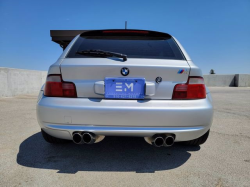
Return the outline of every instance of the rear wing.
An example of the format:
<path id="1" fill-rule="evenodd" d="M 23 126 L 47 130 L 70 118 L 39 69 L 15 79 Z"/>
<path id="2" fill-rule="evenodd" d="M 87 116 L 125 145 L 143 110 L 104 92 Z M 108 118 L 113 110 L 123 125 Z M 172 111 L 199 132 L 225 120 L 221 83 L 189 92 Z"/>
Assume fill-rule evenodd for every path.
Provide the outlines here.
<path id="1" fill-rule="evenodd" d="M 59 44 L 63 49 L 63 50 L 66 48 L 73 38 L 79 34 L 81 34 L 81 36 L 138 36 L 157 37 L 172 37 L 172 36 L 166 33 L 159 32 L 155 31 L 142 30 L 128 29 L 110 29 L 106 30 L 50 30 L 50 35 L 52 39 L 54 42 Z"/>
<path id="2" fill-rule="evenodd" d="M 73 39 L 73 38 L 79 34 L 81 34 L 90 30 L 50 30 L 50 32 L 51 40 L 56 43 L 60 45 L 63 49 L 64 50 Z"/>

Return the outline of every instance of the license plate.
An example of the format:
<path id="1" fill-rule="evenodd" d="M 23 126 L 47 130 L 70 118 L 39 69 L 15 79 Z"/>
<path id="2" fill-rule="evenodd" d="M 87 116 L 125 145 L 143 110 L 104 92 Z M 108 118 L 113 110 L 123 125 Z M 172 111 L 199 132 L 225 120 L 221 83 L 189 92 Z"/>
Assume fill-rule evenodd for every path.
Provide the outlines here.
<path id="1" fill-rule="evenodd" d="M 145 94 L 145 79 L 143 78 L 112 78 L 108 77 L 106 78 L 105 79 L 105 98 L 122 99 L 143 99 Z"/>

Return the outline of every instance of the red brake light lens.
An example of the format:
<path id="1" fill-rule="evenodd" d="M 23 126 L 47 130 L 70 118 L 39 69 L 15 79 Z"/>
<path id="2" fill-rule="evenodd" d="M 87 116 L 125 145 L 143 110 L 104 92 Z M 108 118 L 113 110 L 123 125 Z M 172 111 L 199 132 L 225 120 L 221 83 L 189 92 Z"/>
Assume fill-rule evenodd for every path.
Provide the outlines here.
<path id="1" fill-rule="evenodd" d="M 146 31 L 134 30 L 104 30 L 103 33 L 130 33 L 143 34 L 147 34 L 150 32 Z"/>
<path id="2" fill-rule="evenodd" d="M 201 77 L 189 77 L 188 82 L 185 84 L 177 84 L 174 89 L 173 94 L 173 95 L 172 99 L 201 99 L 206 98 L 206 90 L 204 82 L 204 79 Z"/>
<path id="3" fill-rule="evenodd" d="M 48 75 L 45 87 L 44 95 L 50 97 L 77 97 L 76 90 L 74 83 L 68 82 L 63 82 L 61 76 L 62 75 Z"/>

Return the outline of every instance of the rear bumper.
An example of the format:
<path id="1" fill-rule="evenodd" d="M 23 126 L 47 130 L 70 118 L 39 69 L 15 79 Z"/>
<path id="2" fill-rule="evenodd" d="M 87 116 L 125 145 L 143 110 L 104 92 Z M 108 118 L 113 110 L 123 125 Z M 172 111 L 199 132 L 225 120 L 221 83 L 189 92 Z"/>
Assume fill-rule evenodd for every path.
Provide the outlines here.
<path id="1" fill-rule="evenodd" d="M 98 126 L 85 126 L 65 125 L 53 124 L 43 123 L 43 130 L 45 131 L 52 136 L 64 139 L 72 140 L 72 136 L 73 132 L 78 131 L 82 131 L 93 132 L 94 134 L 108 136 L 130 136 L 149 137 L 154 135 L 155 134 L 166 134 L 168 133 L 175 134 L 176 138 L 175 141 L 185 141 L 194 139 L 199 137 L 206 133 L 208 131 L 209 127 L 174 127 L 120 127 Z"/>
<path id="2" fill-rule="evenodd" d="M 66 139 L 72 139 L 72 133 L 75 131 L 89 131 L 99 135 L 112 136 L 151 136 L 157 133 L 172 133 L 176 135 L 176 141 L 185 141 L 197 138 L 205 134 L 212 124 L 213 110 L 212 104 L 210 98 L 210 94 L 206 99 L 196 100 L 181 100 L 177 101 L 169 100 L 113 100 L 99 99 L 77 98 L 55 98 L 42 96 L 42 97 L 37 104 L 37 116 L 40 126 L 49 134 L 56 137 Z"/>

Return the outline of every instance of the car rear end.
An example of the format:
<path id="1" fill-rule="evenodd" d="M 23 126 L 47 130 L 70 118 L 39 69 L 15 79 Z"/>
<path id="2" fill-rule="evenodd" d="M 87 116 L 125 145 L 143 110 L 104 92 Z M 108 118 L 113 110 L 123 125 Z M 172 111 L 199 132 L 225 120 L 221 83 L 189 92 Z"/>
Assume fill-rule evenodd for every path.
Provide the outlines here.
<path id="1" fill-rule="evenodd" d="M 87 32 L 77 36 L 68 46 L 55 64 L 50 67 L 46 83 L 40 94 L 37 106 L 37 117 L 42 130 L 50 136 L 61 139 L 73 140 L 77 143 L 94 143 L 100 141 L 106 136 L 143 136 L 148 143 L 167 146 L 177 141 L 189 141 L 199 138 L 208 132 L 212 123 L 213 110 L 211 97 L 209 91 L 205 86 L 200 69 L 194 65 L 189 57 L 177 40 L 168 34 L 150 31 L 132 30 L 102 30 Z M 126 59 L 110 55 L 106 56 L 102 53 L 89 53 L 90 50 L 101 50 L 126 55 Z M 83 141 L 85 137 L 91 141 Z"/>

